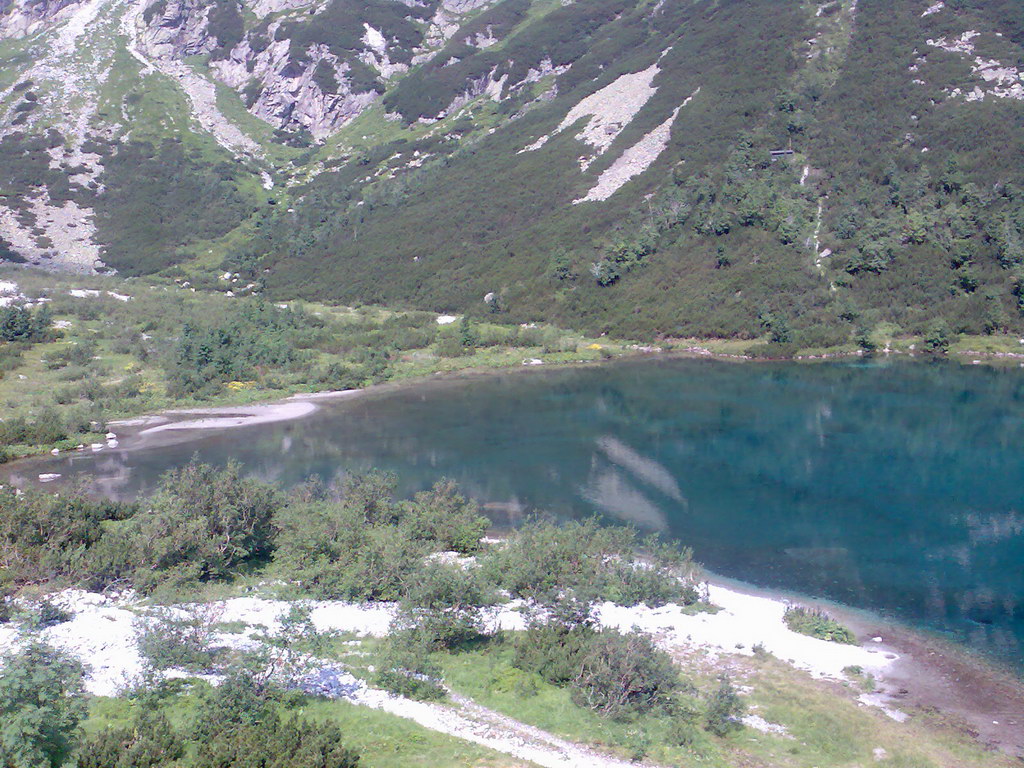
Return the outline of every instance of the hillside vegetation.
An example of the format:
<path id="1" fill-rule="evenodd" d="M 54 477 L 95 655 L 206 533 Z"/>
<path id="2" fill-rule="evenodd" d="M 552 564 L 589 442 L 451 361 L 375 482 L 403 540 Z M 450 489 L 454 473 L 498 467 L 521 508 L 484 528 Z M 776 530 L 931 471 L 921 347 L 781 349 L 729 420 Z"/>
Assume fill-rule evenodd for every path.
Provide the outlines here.
<path id="1" fill-rule="evenodd" d="M 0 170 L 7 258 L 56 264 L 90 238 L 104 263 L 128 274 L 158 273 L 208 280 L 222 270 L 237 272 L 273 297 L 501 315 L 514 322 L 545 320 L 587 330 L 639 336 L 759 337 L 806 347 L 836 346 L 876 334 L 966 333 L 1000 335 L 1024 331 L 1024 34 L 1015 0 L 777 2 L 773 0 L 589 0 L 563 5 L 540 0 L 403 5 L 389 0 L 338 0 L 313 6 L 296 2 L 146 2 L 132 10 L 95 0 L 97 15 L 75 39 L 85 44 L 78 59 L 30 64 L 38 39 L 11 37 L 0 51 L 11 68 Z M 73 98 L 52 82 L 53 67 L 76 67 L 81 92 Z M 113 43 L 116 49 L 108 69 L 82 70 L 89 51 Z M 63 230 L 57 211 L 81 213 L 96 232 Z M 85 103 L 81 132 L 67 122 L 67 105 Z"/>

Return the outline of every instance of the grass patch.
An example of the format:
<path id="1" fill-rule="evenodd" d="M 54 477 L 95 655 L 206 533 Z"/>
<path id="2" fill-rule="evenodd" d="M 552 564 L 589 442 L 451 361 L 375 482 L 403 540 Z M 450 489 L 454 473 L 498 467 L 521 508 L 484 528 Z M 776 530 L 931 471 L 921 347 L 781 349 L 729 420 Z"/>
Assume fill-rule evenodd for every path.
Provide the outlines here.
<path id="1" fill-rule="evenodd" d="M 731 744 L 741 738 L 734 735 L 724 739 L 714 737 L 696 727 L 686 730 L 690 743 L 686 745 L 672 745 L 679 732 L 672 718 L 662 715 L 650 715 L 627 721 L 614 721 L 573 703 L 570 688 L 560 688 L 546 682 L 539 675 L 522 671 L 512 666 L 513 648 L 506 634 L 472 650 L 451 654 L 438 654 L 437 659 L 443 670 L 446 683 L 455 691 L 483 705 L 521 721 L 576 742 L 593 745 L 625 759 L 647 758 L 656 763 L 670 765 L 731 766 L 727 757 Z"/>

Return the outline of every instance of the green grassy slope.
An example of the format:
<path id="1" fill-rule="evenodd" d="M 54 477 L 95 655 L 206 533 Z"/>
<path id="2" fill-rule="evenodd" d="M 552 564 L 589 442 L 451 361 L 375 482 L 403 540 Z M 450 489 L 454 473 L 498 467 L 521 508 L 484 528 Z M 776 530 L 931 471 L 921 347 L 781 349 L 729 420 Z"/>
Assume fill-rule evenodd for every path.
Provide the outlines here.
<path id="1" fill-rule="evenodd" d="M 784 3 L 767 0 L 592 0 L 571 4 L 501 0 L 459 17 L 463 26 L 421 62 L 432 5 L 404 16 L 386 3 L 337 5 L 322 11 L 240 16 L 241 34 L 253 44 L 269 44 L 268 21 L 283 21 L 276 33 L 302 62 L 316 42 L 348 62 L 363 44 L 352 29 L 330 27 L 332 20 L 375 24 L 384 31 L 389 59 L 411 67 L 386 79 L 358 70 L 380 99 L 362 115 L 319 143 L 292 131 L 252 130 L 258 118 L 244 112 L 247 95 L 219 85 L 220 112 L 261 146 L 259 163 L 234 157 L 199 129 L 182 130 L 187 102 L 163 74 L 140 75 L 133 61 L 119 57 L 104 92 L 103 116 L 127 120 L 109 139 L 90 143 L 105 167 L 94 190 L 63 190 L 40 145 L 24 159 L 26 138 L 6 140 L 0 180 L 21 201 L 29 171 L 55 193 L 92 206 L 108 263 L 127 274 L 161 273 L 206 281 L 225 268 L 264 282 L 273 296 L 485 314 L 497 309 L 507 321 L 545 320 L 586 330 L 640 336 L 761 337 L 812 347 L 838 346 L 874 334 L 922 334 L 934 326 L 969 334 L 1019 334 L 1024 328 L 1024 100 L 1007 85 L 1024 66 L 1024 34 L 1014 0 L 958 0 L 931 14 L 926 0 L 891 5 L 880 0 Z M 625 76 L 657 66 L 649 100 L 609 130 L 610 146 L 581 169 L 593 148 L 576 138 L 588 116 L 557 130 L 574 106 Z M 664 151 L 605 200 L 577 203 L 622 156 L 676 111 Z M 187 61 L 200 74 L 227 52 Z M 259 164 L 278 181 L 273 190 L 260 189 Z"/>

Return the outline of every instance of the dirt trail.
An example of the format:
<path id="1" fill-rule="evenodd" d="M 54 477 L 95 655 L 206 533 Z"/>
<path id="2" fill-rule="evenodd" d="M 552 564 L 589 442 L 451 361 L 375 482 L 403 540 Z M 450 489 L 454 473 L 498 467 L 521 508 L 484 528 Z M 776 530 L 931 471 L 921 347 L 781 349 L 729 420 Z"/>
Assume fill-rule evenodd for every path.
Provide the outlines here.
<path id="1" fill-rule="evenodd" d="M 491 710 L 457 694 L 453 694 L 452 699 L 459 706 L 456 711 L 461 718 L 459 737 L 523 758 L 542 766 L 579 766 L 583 768 L 625 768 L 638 765 L 629 761 L 617 759 L 564 739 Z M 465 733 L 465 727 L 472 729 L 472 733 Z"/>
<path id="2" fill-rule="evenodd" d="M 413 721 L 424 727 L 495 750 L 546 768 L 634 768 L 639 764 L 607 755 L 582 745 L 563 739 L 541 729 L 528 725 L 487 708 L 457 694 L 451 696 L 455 706 L 418 701 L 390 695 L 380 690 L 358 685 L 341 697 L 354 703 L 379 709 Z"/>

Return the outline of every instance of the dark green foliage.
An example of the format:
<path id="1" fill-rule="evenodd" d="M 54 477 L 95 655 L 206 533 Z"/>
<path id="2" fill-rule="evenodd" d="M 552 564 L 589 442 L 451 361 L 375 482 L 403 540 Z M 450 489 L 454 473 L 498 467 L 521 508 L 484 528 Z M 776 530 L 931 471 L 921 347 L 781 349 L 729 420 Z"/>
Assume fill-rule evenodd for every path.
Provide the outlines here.
<path id="1" fill-rule="evenodd" d="M 178 248 L 194 242 L 223 235 L 249 215 L 252 207 L 238 190 L 239 169 L 233 164 L 210 165 L 194 153 L 186 151 L 181 143 L 168 139 L 156 147 L 148 143 L 135 142 L 99 147 L 104 150 L 104 172 L 100 178 L 106 189 L 95 201 L 98 233 L 104 245 L 104 262 L 129 275 L 154 272 L 180 260 Z"/>
<path id="2" fill-rule="evenodd" d="M 563 595 L 529 617 L 526 631 L 515 637 L 513 665 L 522 670 L 537 673 L 546 681 L 559 686 L 564 686 L 577 677 L 583 656 L 596 633 L 589 603 L 576 600 L 572 595 Z"/>
<path id="3" fill-rule="evenodd" d="M 376 684 L 394 694 L 418 700 L 436 700 L 444 697 L 445 690 L 441 681 L 441 669 L 429 658 L 434 647 L 429 638 L 414 630 L 391 633 L 386 639 L 377 663 Z"/>
<path id="4" fill-rule="evenodd" d="M 36 196 L 45 187 L 53 201 L 62 201 L 74 198 L 82 202 L 89 196 L 85 194 L 73 194 L 67 177 L 62 171 L 50 167 L 51 158 L 47 150 L 64 143 L 61 134 L 51 129 L 45 133 L 34 132 L 30 135 L 14 132 L 7 133 L 0 141 L 0 192 L 4 197 L 4 204 L 18 215 L 22 222 L 31 226 L 34 222 L 34 217 L 29 211 L 29 198 Z"/>
<path id="5" fill-rule="evenodd" d="M 486 601 L 484 588 L 477 569 L 465 569 L 457 565 L 444 565 L 434 562 L 419 570 L 407 585 L 395 619 L 395 627 L 403 631 L 414 630 L 434 648 L 454 648 L 483 635 L 485 627 L 480 609 Z"/>
<path id="6" fill-rule="evenodd" d="M 464 44 L 463 40 L 490 25 L 493 33 L 500 36 L 513 28 L 526 12 L 522 5 L 507 0 L 490 11 L 491 19 L 482 18 L 467 29 L 468 35 L 460 34 L 431 62 L 415 71 L 384 98 L 387 108 L 402 115 L 407 123 L 423 117 L 435 117 L 466 89 L 465 83 L 494 73 L 495 80 L 506 74 L 510 77 L 506 87 L 519 83 L 530 69 L 540 69 L 541 62 L 548 59 L 555 67 L 571 64 L 587 53 L 588 45 L 599 28 L 615 19 L 629 5 L 623 0 L 601 0 L 558 8 L 527 25 L 511 38 L 498 54 L 485 48 L 479 51 Z"/>
<path id="7" fill-rule="evenodd" d="M 0 341 L 9 342 L 23 342 L 34 343 L 51 341 L 57 336 L 52 326 L 52 316 L 45 304 L 34 310 L 26 308 L 20 305 L 11 305 L 0 309 Z"/>
<path id="8" fill-rule="evenodd" d="M 174 765 L 185 755 L 184 739 L 163 714 L 142 708 L 137 714 L 131 726 L 107 728 L 85 739 L 80 745 L 75 757 L 77 768 L 161 768 Z"/>
<path id="9" fill-rule="evenodd" d="M 600 526 L 595 519 L 582 522 L 573 521 L 560 525 L 540 520 L 529 521 L 522 526 L 516 536 L 489 554 L 482 563 L 485 572 L 498 584 L 516 597 L 545 597 L 569 588 L 586 601 L 597 598 L 620 601 L 632 605 L 645 602 L 652 606 L 674 601 L 685 605 L 700 601 L 696 572 L 688 551 L 666 548 L 650 538 L 643 543 L 653 562 L 649 567 L 638 559 L 636 549 L 640 544 L 633 529 Z"/>
<path id="10" fill-rule="evenodd" d="M 7 240 L 0 235 L 0 262 L 25 263 L 26 259 L 14 250 L 13 245 Z"/>
<path id="11" fill-rule="evenodd" d="M 376 78 L 354 54 L 363 50 L 362 38 L 366 23 L 380 31 L 388 43 L 387 54 L 392 61 L 407 63 L 411 60 L 411 51 L 423 42 L 423 30 L 415 20 L 426 20 L 432 13 L 430 7 L 396 5 L 385 0 L 333 0 L 324 9 L 318 12 L 310 22 L 285 21 L 277 31 L 276 40 L 290 39 L 290 55 L 299 62 L 304 61 L 310 46 L 322 45 L 352 67 L 363 66 L 364 76 L 352 85 L 355 92 L 379 89 Z"/>
<path id="12" fill-rule="evenodd" d="M 226 58 L 232 49 L 244 38 L 244 23 L 236 0 L 219 0 L 213 4 L 208 15 L 208 22 L 207 31 L 216 39 L 217 44 L 211 54 L 212 59 Z"/>
<path id="13" fill-rule="evenodd" d="M 14 617 L 13 588 L 4 581 L 0 581 L 0 625 L 9 622 Z"/>
<path id="14" fill-rule="evenodd" d="M 705 728 L 710 732 L 718 736 L 723 737 L 736 730 L 742 729 L 743 725 L 740 719 L 746 708 L 728 677 L 722 676 L 718 687 L 706 697 Z"/>
<path id="15" fill-rule="evenodd" d="M 784 316 L 774 314 L 766 311 L 761 314 L 760 319 L 763 327 L 769 336 L 770 342 L 777 344 L 786 344 L 792 341 L 792 336 L 789 325 Z"/>
<path id="16" fill-rule="evenodd" d="M 283 368 L 304 359 L 298 348 L 314 344 L 316 327 L 323 325 L 303 313 L 280 309 L 259 300 L 242 302 L 236 313 L 219 323 L 198 327 L 188 323 L 183 326 L 177 347 L 165 363 L 169 381 L 168 386 L 172 395 L 213 393 L 225 382 L 247 380 L 254 377 L 262 366 Z"/>
<path id="17" fill-rule="evenodd" d="M 783 617 L 786 624 L 791 630 L 820 639 L 845 644 L 857 644 L 856 637 L 852 631 L 835 620 L 825 611 L 813 608 L 809 609 L 801 606 L 788 606 Z"/>
<path id="18" fill-rule="evenodd" d="M 69 611 L 47 600 L 43 600 L 38 605 L 35 613 L 31 617 L 29 623 L 37 629 L 47 628 L 53 626 L 69 621 L 73 618 L 73 614 Z"/>
<path id="19" fill-rule="evenodd" d="M 252 725 L 237 725 L 212 742 L 204 742 L 199 749 L 200 764 L 218 768 L 356 768 L 359 764 L 358 753 L 344 746 L 342 732 L 338 726 L 330 723 L 319 723 L 297 717 L 283 720 L 273 717 Z"/>
<path id="20" fill-rule="evenodd" d="M 188 613 L 168 610 L 158 611 L 155 617 L 146 624 L 138 639 L 138 651 L 152 670 L 181 669 L 203 673 L 212 667 L 213 655 L 209 648 L 213 634 L 213 619 L 199 609 Z"/>
<path id="21" fill-rule="evenodd" d="M 168 472 L 145 510 L 135 515 L 119 533 L 132 555 L 131 562 L 139 564 L 133 578 L 140 589 L 151 589 L 164 582 L 180 584 L 226 578 L 242 566 L 259 562 L 269 556 L 272 548 L 273 531 L 270 521 L 283 504 L 281 494 L 272 487 L 242 476 L 238 465 L 230 464 L 222 470 L 193 461 L 184 467 Z"/>
<path id="22" fill-rule="evenodd" d="M 46 582 L 75 583 L 102 588 L 113 575 L 103 567 L 98 547 L 107 522 L 121 520 L 134 513 L 134 506 L 103 500 L 93 500 L 77 493 L 55 495 L 29 490 L 19 494 L 10 485 L 0 489 L 0 581 L 18 584 Z"/>
<path id="23" fill-rule="evenodd" d="M 278 531 L 274 561 L 278 569 L 300 582 L 311 594 L 325 598 L 395 600 L 400 597 L 407 578 L 421 563 L 428 550 L 424 543 L 412 537 L 406 529 L 397 525 L 400 509 L 393 499 L 394 477 L 374 473 L 369 475 L 346 478 L 339 499 L 318 498 L 292 503 L 275 517 L 275 526 Z"/>
<path id="24" fill-rule="evenodd" d="M 461 495 L 455 482 L 451 480 L 442 480 L 435 484 L 430 491 L 417 493 L 412 501 L 403 505 L 403 521 L 413 538 L 434 543 L 441 550 L 457 552 L 466 555 L 474 554 L 479 550 L 480 540 L 489 526 L 489 520 L 480 514 L 477 503 Z"/>
<path id="25" fill-rule="evenodd" d="M 514 666 L 525 671 L 537 673 L 550 684 L 571 688 L 573 700 L 577 705 L 591 709 L 613 719 L 624 720 L 655 711 L 662 714 L 676 712 L 676 694 L 682 688 L 679 675 L 670 657 L 654 645 L 650 637 L 638 632 L 623 635 L 614 630 L 597 631 L 592 618 L 590 605 L 570 595 L 562 595 L 548 605 L 537 609 L 529 618 L 527 630 L 515 639 Z"/>
<path id="26" fill-rule="evenodd" d="M 358 753 L 343 746 L 343 735 L 336 725 L 318 723 L 295 716 L 286 720 L 282 718 L 276 705 L 277 692 L 264 681 L 243 669 L 232 669 L 222 684 L 208 693 L 198 710 L 192 735 L 197 744 L 196 764 L 213 768 L 356 768 L 359 762 Z"/>
<path id="27" fill-rule="evenodd" d="M 367 475 L 349 477 L 343 484 L 338 498 L 317 497 L 292 503 L 276 516 L 277 548 L 274 558 L 276 566 L 317 596 L 350 599 L 395 600 L 403 596 L 408 577 L 420 568 L 424 558 L 430 551 L 449 550 L 470 553 L 479 549 L 479 540 L 487 526 L 487 520 L 478 514 L 476 504 L 465 500 L 450 481 L 439 482 L 431 491 L 418 493 L 412 501 L 396 503 L 393 497 L 395 482 L 393 476 L 371 473 Z"/>
<path id="28" fill-rule="evenodd" d="M 228 670 L 222 683 L 206 692 L 197 709 L 192 730 L 194 736 L 203 741 L 211 741 L 235 727 L 257 725 L 274 717 L 276 690 L 262 675 L 255 674 L 253 670 L 244 665 L 237 665 Z"/>
<path id="29" fill-rule="evenodd" d="M 656 647 L 648 635 L 636 632 L 621 634 L 613 629 L 595 633 L 581 656 L 579 669 L 572 683 L 572 696 L 574 702 L 613 719 L 622 719 L 671 706 L 672 696 L 680 687 L 679 674 L 668 654 Z"/>
<path id="30" fill-rule="evenodd" d="M 338 82 L 334 69 L 327 60 L 321 60 L 317 65 L 314 71 L 313 78 L 315 84 L 325 93 L 330 94 L 337 93 L 338 89 Z"/>
<path id="31" fill-rule="evenodd" d="M 67 437 L 69 429 L 67 424 L 62 420 L 55 409 L 47 407 L 40 410 L 32 421 L 20 416 L 12 417 L 0 423 L 0 446 L 24 444 L 31 445 L 51 445 L 63 440 Z"/>
<path id="32" fill-rule="evenodd" d="M 948 351 L 951 341 L 951 333 L 949 328 L 944 320 L 936 320 L 929 324 L 925 332 L 923 342 L 925 351 L 934 354 L 944 354 Z"/>
<path id="33" fill-rule="evenodd" d="M 23 650 L 7 655 L 0 664 L 3 670 L 0 676 L 0 763 L 7 768 L 56 768 L 64 764 L 71 753 L 78 735 L 79 724 L 87 713 L 82 684 L 83 670 L 79 663 L 62 653 L 40 643 L 32 643 Z"/>

